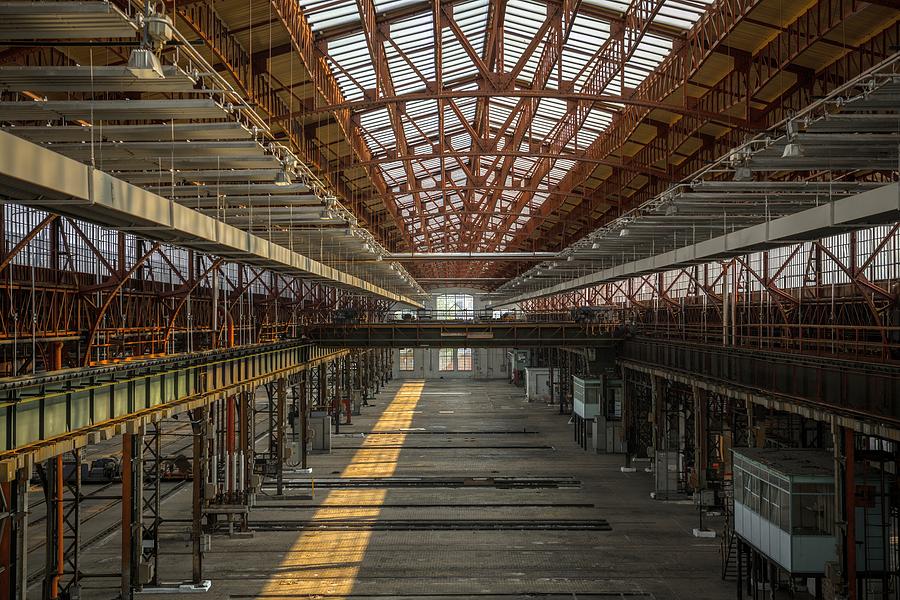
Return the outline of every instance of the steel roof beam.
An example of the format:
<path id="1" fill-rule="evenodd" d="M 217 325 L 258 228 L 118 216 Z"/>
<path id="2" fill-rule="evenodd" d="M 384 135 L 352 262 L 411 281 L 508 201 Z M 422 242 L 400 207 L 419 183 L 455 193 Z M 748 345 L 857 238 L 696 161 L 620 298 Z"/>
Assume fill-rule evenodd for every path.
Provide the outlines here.
<path id="1" fill-rule="evenodd" d="M 290 108 L 274 90 L 267 78 L 254 71 L 254 63 L 250 54 L 244 49 L 219 16 L 210 2 L 186 6 L 177 5 L 178 16 L 192 31 L 202 39 L 235 82 L 245 97 L 269 118 L 290 112 Z M 351 211 L 363 225 L 373 230 L 373 234 L 388 246 L 392 245 L 383 223 L 345 186 L 335 177 L 329 181 L 333 188 L 342 195 Z M 321 157 L 311 153 L 311 147 L 301 134 L 301 128 L 293 120 L 282 125 L 289 144 L 300 151 L 302 157 L 317 166 L 320 172 L 328 175 Z M 278 12 L 278 16 L 287 27 L 283 13 Z M 274 13 L 278 9 L 273 5 Z"/>
<path id="2" fill-rule="evenodd" d="M 410 3 L 395 9 L 376 14 L 376 21 L 378 25 L 391 25 L 432 10 L 434 0 L 424 0 Z M 351 22 L 322 29 L 315 34 L 316 39 L 325 43 L 359 33 L 362 28 L 362 24 L 358 22 Z M 613 23 L 622 21 L 625 16 L 621 12 L 605 7 L 585 4 L 581 7 L 580 12 L 597 19 Z M 684 37 L 686 30 L 660 23 L 651 23 L 650 32 L 659 36 L 674 39 Z M 559 5 L 559 0 L 545 0 L 542 2 L 552 10 Z M 454 5 L 462 0 L 440 0 L 441 4 Z"/>
<path id="3" fill-rule="evenodd" d="M 273 12 L 277 14 L 290 37 L 297 53 L 308 73 L 316 90 L 326 103 L 337 104 L 344 102 L 344 97 L 322 53 L 300 5 L 296 0 L 270 0 Z M 388 186 L 377 169 L 370 167 L 363 167 L 393 221 L 402 240 L 410 248 L 416 247 L 413 238 L 406 227 L 397 207 L 387 194 Z M 352 155 L 364 162 L 370 158 L 369 151 L 349 111 L 336 111 L 333 118 L 350 146 Z"/>
<path id="4" fill-rule="evenodd" d="M 510 81 L 514 80 L 517 74 L 524 66 L 539 46 L 543 47 L 532 78 L 531 89 L 545 89 L 554 69 L 562 55 L 565 44 L 573 28 L 576 15 L 582 0 L 563 0 L 554 10 L 549 12 L 546 19 L 534 36 L 510 75 Z M 537 102 L 533 99 L 521 99 L 505 120 L 490 143 L 495 150 L 514 120 L 516 124 L 505 147 L 519 148 L 526 133 L 530 128 L 537 110 Z M 515 161 L 514 157 L 505 157 L 494 180 L 504 185 Z M 487 212 L 493 212 L 501 196 L 496 193 L 491 193 L 481 202 L 480 207 Z M 487 218 L 475 219 L 471 227 L 482 234 L 479 241 L 484 241 L 487 225 Z M 488 167 L 488 171 L 496 170 L 500 159 L 497 155 Z M 465 245 L 470 250 L 475 247 L 471 242 Z"/>
<path id="5" fill-rule="evenodd" d="M 614 29 L 592 58 L 586 63 L 575 80 L 579 80 L 581 75 L 590 68 L 589 73 L 582 87 L 582 91 L 595 94 L 602 94 L 618 75 L 622 78 L 621 87 L 625 88 L 624 75 L 626 66 L 633 56 L 653 20 L 662 8 L 663 0 L 632 0 L 624 16 L 624 22 Z M 548 144 L 551 154 L 561 154 L 571 140 L 584 125 L 591 111 L 591 106 L 578 102 L 569 108 L 561 120 L 549 134 L 544 143 Z M 532 171 L 531 180 L 540 180 L 548 174 L 556 163 L 555 158 L 541 159 Z M 495 232 L 488 249 L 495 248 L 518 219 L 507 218 Z M 511 211 L 516 213 L 532 199 L 528 193 L 522 193 Z"/>
<path id="6" fill-rule="evenodd" d="M 863 5 L 853 0 L 821 0 L 800 15 L 746 62 L 731 71 L 701 97 L 689 104 L 706 115 L 712 113 L 727 114 L 755 95 L 799 55 L 839 25 L 843 19 Z M 691 80 L 714 48 L 722 45 L 725 37 L 755 6 L 757 0 L 738 0 L 735 12 L 702 19 L 693 28 L 685 46 L 671 55 L 637 90 L 633 96 L 660 102 Z M 713 121 L 706 116 L 685 114 L 673 126 L 658 129 L 658 135 L 629 159 L 644 164 L 653 164 L 667 158 L 688 140 L 698 136 L 702 127 Z M 650 111 L 630 104 L 616 117 L 611 125 L 583 153 L 585 157 L 609 156 L 617 152 Z M 696 152 L 673 171 L 671 179 L 677 181 L 701 166 L 703 161 L 717 157 L 739 142 L 730 135 L 706 143 Z M 596 168 L 585 161 L 576 165 L 557 186 L 560 191 L 570 191 L 581 185 Z M 554 212 L 564 204 L 565 197 L 552 194 L 541 208 L 542 215 Z M 515 247 L 526 242 L 539 223 L 526 225 L 510 246 Z M 638 199 L 641 201 L 661 190 L 664 181 L 647 181 L 649 192 Z M 603 195 L 616 194 L 631 183 L 634 179 L 613 183 Z M 719 36 L 713 24 L 723 28 Z M 753 115 L 746 114 L 747 123 L 753 120 Z"/>
<path id="7" fill-rule="evenodd" d="M 363 33 L 375 73 L 375 89 L 368 92 L 377 97 L 380 91 L 385 96 L 396 96 L 391 74 L 389 61 L 384 47 L 385 37 L 375 21 L 375 9 L 374 0 L 355 0 L 363 27 Z M 405 132 L 402 113 L 396 104 L 388 107 L 391 128 L 394 136 L 394 147 L 400 155 L 408 182 L 413 187 L 417 178 L 412 163 L 415 157 L 410 156 L 410 151 Z M 420 197 L 414 189 L 413 196 L 419 216 L 419 229 L 425 237 L 426 244 L 430 247 L 429 237 L 424 214 L 424 208 Z"/>

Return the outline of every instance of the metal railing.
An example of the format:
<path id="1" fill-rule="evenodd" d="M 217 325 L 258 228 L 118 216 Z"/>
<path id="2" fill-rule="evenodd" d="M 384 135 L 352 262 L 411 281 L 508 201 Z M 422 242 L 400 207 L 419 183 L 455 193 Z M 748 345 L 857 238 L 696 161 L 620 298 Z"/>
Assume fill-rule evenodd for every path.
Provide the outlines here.
<path id="1" fill-rule="evenodd" d="M 334 351 L 296 341 L 242 346 L 232 349 L 192 353 L 151 360 L 130 362 L 109 366 L 57 371 L 35 376 L 0 379 L 0 464 L 30 454 L 40 457 L 43 447 L 49 455 L 58 454 L 59 444 L 78 447 L 87 443 L 87 434 L 112 428 L 115 432 L 130 420 L 186 410 L 193 403 L 210 401 L 252 386 L 262 385 L 280 377 L 284 377 L 344 354 L 346 350 Z"/>

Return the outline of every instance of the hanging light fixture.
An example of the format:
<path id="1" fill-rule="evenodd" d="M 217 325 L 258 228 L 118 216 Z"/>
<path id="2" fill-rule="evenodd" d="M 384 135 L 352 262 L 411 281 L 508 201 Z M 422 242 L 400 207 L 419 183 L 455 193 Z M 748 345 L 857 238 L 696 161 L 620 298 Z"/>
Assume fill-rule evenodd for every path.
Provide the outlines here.
<path id="1" fill-rule="evenodd" d="M 753 173 L 750 167 L 745 165 L 735 167 L 734 172 L 733 180 L 736 182 L 749 182 L 753 180 Z"/>
<path id="2" fill-rule="evenodd" d="M 291 185 L 291 180 L 286 168 L 283 165 L 280 171 L 276 175 L 274 182 L 275 185 L 279 187 L 285 187 Z"/>
<path id="3" fill-rule="evenodd" d="M 787 142 L 782 154 L 782 158 L 799 158 L 804 156 L 804 152 L 803 148 L 796 140 L 797 130 L 797 126 L 793 120 L 790 120 L 786 126 Z"/>
<path id="4" fill-rule="evenodd" d="M 782 158 L 800 158 L 804 156 L 804 152 L 803 148 L 799 143 L 795 142 L 791 142 L 786 144 L 783 151 Z"/>
<path id="5" fill-rule="evenodd" d="M 165 77 L 162 66 L 156 51 L 161 50 L 163 45 L 173 37 L 173 31 L 171 23 L 165 15 L 151 14 L 150 3 L 145 1 L 142 19 L 142 38 L 140 46 L 131 51 L 127 65 L 127 69 L 138 79 L 161 79 Z"/>
<path id="6" fill-rule="evenodd" d="M 133 74 L 135 78 L 144 80 L 149 79 L 160 79 L 164 78 L 163 69 L 159 59 L 151 49 L 138 47 L 133 49 L 130 54 L 127 66 L 128 70 Z"/>

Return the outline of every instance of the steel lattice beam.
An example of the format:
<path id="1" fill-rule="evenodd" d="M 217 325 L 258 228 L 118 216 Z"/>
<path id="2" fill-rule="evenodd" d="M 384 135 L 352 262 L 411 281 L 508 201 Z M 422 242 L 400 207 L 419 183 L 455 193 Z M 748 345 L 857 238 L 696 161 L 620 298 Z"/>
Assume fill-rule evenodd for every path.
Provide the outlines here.
<path id="1" fill-rule="evenodd" d="M 857 72 L 847 68 L 854 58 L 869 54 L 868 47 L 854 49 L 818 73 L 800 72 L 792 73 L 797 82 L 786 89 L 784 93 L 760 109 L 754 107 L 756 96 L 780 73 L 786 72 L 798 56 L 823 39 L 845 19 L 859 10 L 864 4 L 851 0 L 820 0 L 778 33 L 768 44 L 751 56 L 740 56 L 735 59 L 737 66 L 699 98 L 690 102 L 705 116 L 685 114 L 671 126 L 657 126 L 657 135 L 627 161 L 642 165 L 666 165 L 671 171 L 671 180 L 677 181 L 688 176 L 706 162 L 723 154 L 738 144 L 744 132 L 743 128 L 735 129 L 718 138 L 703 138 L 702 128 L 713 121 L 709 116 L 714 113 L 730 115 L 755 125 L 754 130 L 773 123 L 773 113 L 780 118 L 786 113 L 786 106 L 799 108 L 802 102 L 793 101 L 792 96 L 811 97 L 807 89 L 819 83 L 823 92 L 845 81 Z M 607 179 L 589 197 L 603 205 L 618 207 L 625 197 L 623 192 L 635 181 L 634 177 L 625 180 Z M 592 211 L 591 202 L 583 202 L 548 234 L 555 240 L 566 227 L 584 221 L 584 226 L 571 239 L 576 239 L 599 224 L 589 216 Z M 632 207 L 662 191 L 667 179 L 646 179 L 636 194 L 627 199 Z M 602 135 L 584 154 L 593 157 L 613 154 L 612 144 L 602 141 L 622 128 L 615 119 L 607 134 Z M 558 187 L 561 192 L 570 192 L 579 185 L 571 176 L 580 170 L 586 180 L 593 168 L 586 162 L 574 168 Z M 559 210 L 566 201 L 566 195 L 551 194 L 538 212 L 538 216 L 545 217 Z M 526 225 L 510 246 L 514 248 L 521 247 L 541 224 L 538 219 Z M 673 162 L 686 141 L 700 138 L 704 142 L 679 163 Z M 640 121 L 631 122 L 630 136 Z M 633 107 L 626 107 L 622 115 L 630 114 Z M 618 198 L 617 203 L 610 202 L 610 198 Z M 891 26 L 881 34 L 892 31 Z"/>
<path id="2" fill-rule="evenodd" d="M 321 51 L 299 3 L 292 0 L 271 0 L 271 6 L 290 36 L 295 50 L 306 68 L 317 92 L 327 104 L 339 104 L 344 102 L 344 97 Z M 405 226 L 398 207 L 388 193 L 388 187 L 377 167 L 364 167 L 374 188 L 381 198 L 399 231 L 404 242 L 411 249 L 415 247 L 412 236 Z M 358 129 L 358 125 L 348 110 L 340 110 L 333 113 L 336 122 L 351 148 L 351 154 L 362 163 L 371 160 L 370 152 Z"/>

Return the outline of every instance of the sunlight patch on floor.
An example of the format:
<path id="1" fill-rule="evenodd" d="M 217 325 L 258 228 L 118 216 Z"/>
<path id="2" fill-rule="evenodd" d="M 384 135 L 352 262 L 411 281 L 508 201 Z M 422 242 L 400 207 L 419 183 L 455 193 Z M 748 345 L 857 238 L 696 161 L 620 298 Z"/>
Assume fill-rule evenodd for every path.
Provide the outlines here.
<path id="1" fill-rule="evenodd" d="M 351 592 L 371 539 L 372 531 L 309 531 L 302 533 L 286 555 L 280 566 L 282 577 L 268 582 L 264 594 L 328 594 L 331 599 Z M 358 450 L 340 476 L 371 478 L 392 476 L 395 472 L 406 433 L 368 436 Z M 376 520 L 386 497 L 386 489 L 338 489 L 329 492 L 312 519 L 341 519 Z M 410 427 L 425 384 L 423 381 L 407 381 L 400 388 L 373 427 L 374 432 L 394 431 Z M 389 445 L 397 447 L 372 449 L 372 446 Z M 317 579 L 318 583 L 310 585 L 308 579 Z M 304 581 L 291 579 L 293 574 Z"/>

